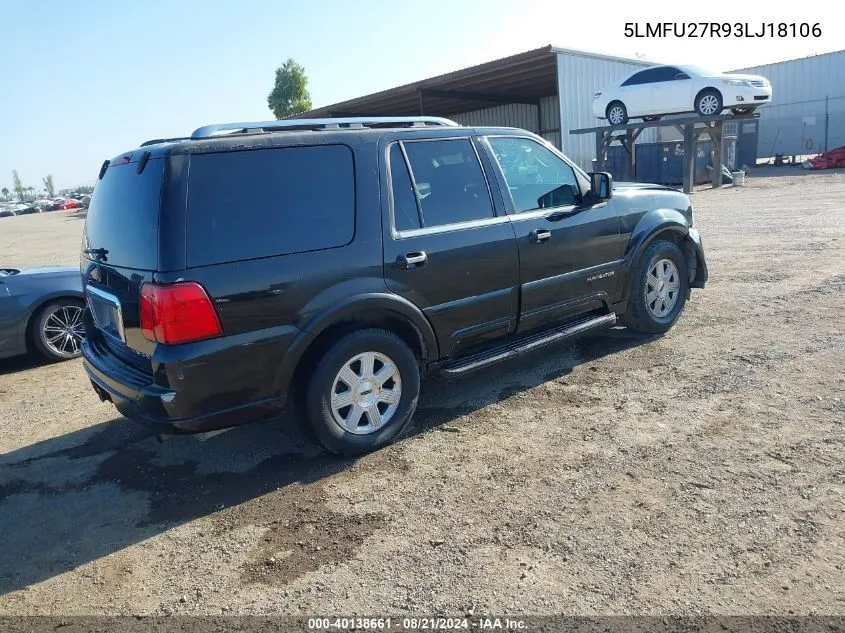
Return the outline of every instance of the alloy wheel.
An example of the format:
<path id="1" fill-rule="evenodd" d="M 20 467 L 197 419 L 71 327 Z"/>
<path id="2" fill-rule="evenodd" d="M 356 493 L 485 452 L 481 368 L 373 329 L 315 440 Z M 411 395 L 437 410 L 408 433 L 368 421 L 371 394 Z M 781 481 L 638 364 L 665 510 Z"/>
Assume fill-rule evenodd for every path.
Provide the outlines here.
<path id="1" fill-rule="evenodd" d="M 621 124 L 624 120 L 624 111 L 621 105 L 616 105 L 611 108 L 608 114 L 608 118 L 611 124 L 616 125 Z"/>
<path id="2" fill-rule="evenodd" d="M 711 115 L 715 114 L 718 107 L 719 106 L 718 99 L 714 94 L 707 94 L 702 97 L 699 102 L 699 106 L 700 112 L 704 115 Z"/>
<path id="3" fill-rule="evenodd" d="M 330 401 L 331 411 L 335 421 L 347 432 L 358 435 L 370 434 L 384 427 L 396 413 L 401 397 L 402 389 L 400 373 L 395 363 L 387 355 L 377 352 L 364 352 L 353 357 L 343 364 L 333 382 Z"/>
<path id="4" fill-rule="evenodd" d="M 59 357 L 69 357 L 77 355 L 80 351 L 80 346 L 85 334 L 82 316 L 83 312 L 81 307 L 73 305 L 56 305 L 44 320 L 42 334 L 45 345 Z"/>
<path id="5" fill-rule="evenodd" d="M 647 275 L 645 287 L 645 298 L 648 309 L 652 315 L 658 318 L 664 318 L 669 315 L 676 305 L 678 301 L 680 289 L 680 277 L 677 266 L 670 259 L 660 259 L 652 266 Z"/>

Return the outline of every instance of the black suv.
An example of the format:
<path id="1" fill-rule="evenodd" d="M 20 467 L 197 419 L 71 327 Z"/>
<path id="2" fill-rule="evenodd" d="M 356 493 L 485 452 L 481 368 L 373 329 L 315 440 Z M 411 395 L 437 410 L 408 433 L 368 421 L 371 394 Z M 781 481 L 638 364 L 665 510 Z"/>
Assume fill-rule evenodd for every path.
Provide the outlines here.
<path id="1" fill-rule="evenodd" d="M 688 196 L 657 185 L 613 183 L 607 173 L 585 174 L 539 136 L 519 129 L 462 127 L 445 119 L 426 117 L 278 121 L 207 126 L 188 138 L 155 140 L 103 164 L 86 219 L 81 267 L 87 302 L 84 365 L 100 398 L 113 402 L 122 414 L 166 433 L 210 431 L 277 414 L 286 402 L 318 440 L 331 451 L 356 455 L 392 441 L 407 426 L 417 405 L 421 376 L 436 370 L 456 377 L 544 345 L 614 325 L 619 317 L 633 330 L 656 333 L 668 330 L 679 316 L 692 287 L 704 287 L 708 272 Z"/>

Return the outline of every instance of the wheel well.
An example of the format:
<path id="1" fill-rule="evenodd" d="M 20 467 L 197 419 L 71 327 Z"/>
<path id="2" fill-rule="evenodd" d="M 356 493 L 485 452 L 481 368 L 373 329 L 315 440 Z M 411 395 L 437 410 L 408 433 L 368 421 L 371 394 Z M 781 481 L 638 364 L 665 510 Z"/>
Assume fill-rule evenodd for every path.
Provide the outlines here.
<path id="1" fill-rule="evenodd" d="M 619 99 L 615 99 L 611 101 L 610 101 L 606 107 L 605 112 L 606 116 L 609 111 L 612 105 L 617 104 L 617 103 L 623 106 L 624 107 L 626 107 L 624 103 L 620 100 Z"/>
<path id="2" fill-rule="evenodd" d="M 697 254 L 692 242 L 687 236 L 678 231 L 668 229 L 664 229 L 654 234 L 649 240 L 647 245 L 640 249 L 638 256 L 637 262 L 646 248 L 656 241 L 661 239 L 671 241 L 680 247 L 684 254 L 689 274 L 689 280 L 690 284 L 695 278 L 697 273 Z"/>
<path id="3" fill-rule="evenodd" d="M 409 346 L 423 369 L 429 353 L 425 345 L 421 334 L 413 323 L 405 317 L 396 313 L 377 311 L 364 311 L 353 318 L 340 321 L 331 325 L 319 333 L 302 355 L 294 372 L 289 393 L 303 395 L 306 387 L 305 382 L 321 358 L 332 344 L 345 335 L 354 331 L 371 328 L 384 329 L 397 335 Z"/>
<path id="4" fill-rule="evenodd" d="M 33 328 L 38 316 L 47 306 L 60 300 L 69 299 L 84 305 L 84 302 L 81 296 L 71 295 L 59 295 L 42 300 L 36 307 L 31 310 L 27 318 L 27 322 L 25 330 L 25 342 L 28 350 L 33 345 Z"/>
<path id="5" fill-rule="evenodd" d="M 723 100 L 723 96 L 720 90 L 712 86 L 708 86 L 700 90 L 696 95 L 694 99 L 693 105 L 695 106 L 700 96 L 704 93 L 709 91 L 713 91 L 718 93 L 719 97 Z"/>

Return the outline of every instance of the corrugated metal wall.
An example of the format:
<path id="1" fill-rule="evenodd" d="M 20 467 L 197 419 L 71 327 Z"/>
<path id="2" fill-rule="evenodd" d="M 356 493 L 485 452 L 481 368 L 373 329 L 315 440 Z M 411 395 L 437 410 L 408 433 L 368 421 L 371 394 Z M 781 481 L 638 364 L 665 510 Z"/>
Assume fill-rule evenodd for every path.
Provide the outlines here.
<path id="1" fill-rule="evenodd" d="M 592 98 L 594 93 L 621 80 L 624 76 L 640 68 L 652 65 L 645 62 L 615 60 L 560 51 L 557 56 L 561 130 L 564 153 L 584 169 L 589 170 L 595 153 L 595 134 L 569 135 L 570 130 L 606 125 L 606 121 L 597 119 L 592 112 Z M 658 138 L 654 129 L 647 129 L 640 136 L 637 142 L 653 142 Z"/>
<path id="2" fill-rule="evenodd" d="M 515 127 L 528 130 L 541 135 L 560 149 L 560 132 L 558 99 L 556 95 L 541 98 L 538 117 L 538 107 L 530 104 L 512 104 L 500 105 L 450 116 L 450 118 L 463 125 L 472 126 L 492 126 Z"/>
<path id="3" fill-rule="evenodd" d="M 732 72 L 764 75 L 770 80 L 773 90 L 772 103 L 759 109 L 760 115 L 758 143 L 758 158 L 766 158 L 777 154 L 792 155 L 813 154 L 845 145 L 845 50 L 806 58 L 741 69 Z"/>
<path id="4" fill-rule="evenodd" d="M 538 112 L 537 106 L 529 104 L 505 104 L 459 114 L 448 117 L 463 125 L 470 126 L 492 126 L 515 127 L 538 132 Z"/>

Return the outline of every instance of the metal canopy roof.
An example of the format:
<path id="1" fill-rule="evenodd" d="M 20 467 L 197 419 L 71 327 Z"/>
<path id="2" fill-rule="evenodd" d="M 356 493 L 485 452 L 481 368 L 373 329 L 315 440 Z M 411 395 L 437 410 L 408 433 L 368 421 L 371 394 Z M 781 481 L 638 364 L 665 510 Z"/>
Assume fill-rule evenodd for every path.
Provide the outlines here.
<path id="1" fill-rule="evenodd" d="M 558 52 L 583 53 L 547 46 L 541 48 L 405 85 L 309 111 L 293 117 L 304 118 L 372 115 L 417 115 L 424 114 L 445 116 L 505 103 L 538 103 L 541 97 L 557 94 L 557 73 L 556 56 Z"/>

